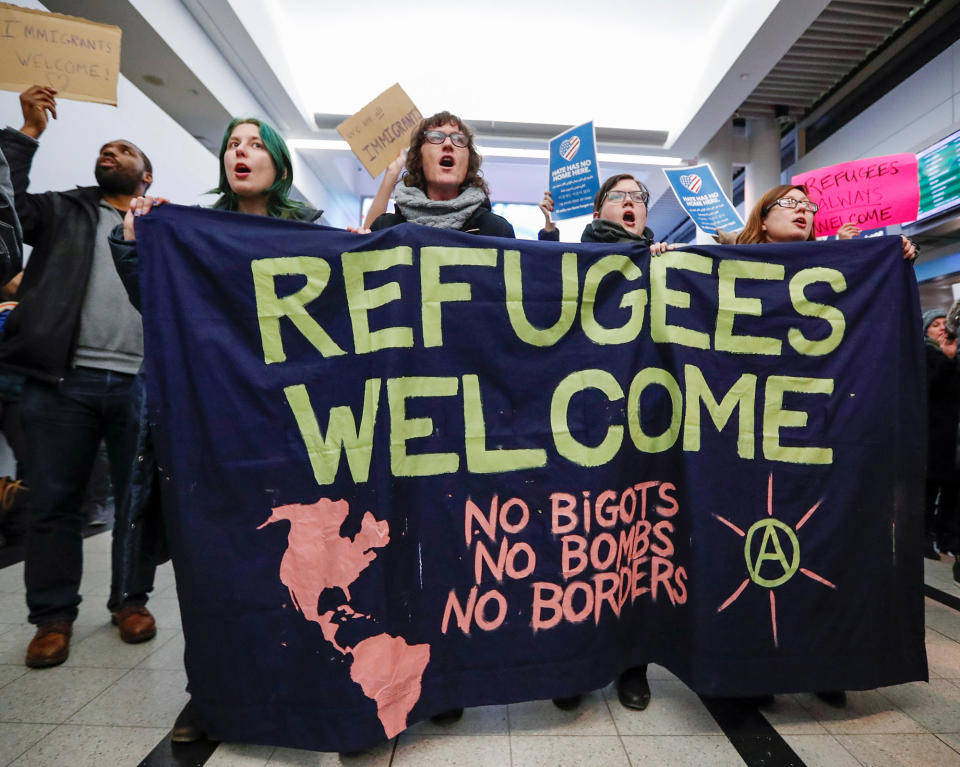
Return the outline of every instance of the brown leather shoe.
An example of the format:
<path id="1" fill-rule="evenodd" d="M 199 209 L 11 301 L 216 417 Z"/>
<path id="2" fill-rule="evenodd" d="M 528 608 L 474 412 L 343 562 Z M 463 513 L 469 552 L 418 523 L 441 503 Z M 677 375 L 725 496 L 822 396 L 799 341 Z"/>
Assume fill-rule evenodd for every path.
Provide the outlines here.
<path id="1" fill-rule="evenodd" d="M 153 617 L 145 606 L 125 606 L 112 614 L 112 623 L 118 626 L 122 641 L 133 644 L 151 640 L 156 634 L 156 625 Z"/>
<path id="2" fill-rule="evenodd" d="M 28 646 L 25 661 L 26 666 L 33 668 L 43 668 L 55 666 L 64 662 L 69 657 L 69 643 L 72 632 L 72 622 L 60 622 L 38 626 L 34 637 Z"/>

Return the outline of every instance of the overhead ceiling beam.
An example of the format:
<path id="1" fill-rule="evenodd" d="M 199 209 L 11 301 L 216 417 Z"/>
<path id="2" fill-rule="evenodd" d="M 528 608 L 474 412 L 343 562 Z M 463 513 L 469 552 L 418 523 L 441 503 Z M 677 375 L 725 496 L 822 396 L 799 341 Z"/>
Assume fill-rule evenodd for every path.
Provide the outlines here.
<path id="1" fill-rule="evenodd" d="M 267 117 L 284 133 L 293 135 L 310 129 L 307 121 L 257 44 L 237 15 L 229 0 L 180 0 L 217 47 L 248 89 L 265 108 Z"/>
<path id="2" fill-rule="evenodd" d="M 860 28 L 875 28 L 881 30 L 889 30 L 892 25 L 897 25 L 905 19 L 905 15 L 897 14 L 863 14 L 835 11 L 832 6 L 820 16 L 820 22 L 839 26 L 852 26 Z"/>
<path id="3" fill-rule="evenodd" d="M 775 66 L 780 59 L 828 4 L 828 0 L 806 0 L 802 2 L 778 3 L 751 40 L 723 76 L 715 88 L 690 117 L 686 126 L 672 142 L 669 148 L 672 153 L 688 156 L 699 152 L 717 132 L 732 116 L 731 104 L 742 104 L 749 96 L 751 92 Z"/>
<path id="4" fill-rule="evenodd" d="M 930 3 L 884 48 L 878 52 L 845 82 L 824 97 L 802 121 L 798 127 L 805 131 L 808 151 L 841 127 L 871 104 L 937 55 L 960 36 L 960 5 L 950 0 Z"/>
<path id="5" fill-rule="evenodd" d="M 465 120 L 479 137 L 545 141 L 569 129 L 569 125 L 512 122 L 477 119 Z M 668 137 L 667 131 L 611 128 L 597 126 L 595 130 L 597 141 L 601 143 L 623 144 L 637 147 L 662 148 Z M 315 126 L 322 131 L 333 131 L 349 115 L 318 113 L 314 115 Z"/>
<path id="6" fill-rule="evenodd" d="M 123 33 L 121 49 L 121 73 L 166 113 L 211 151 L 217 152 L 224 127 L 231 115 L 210 90 L 130 2 L 115 0 L 44 0 L 44 4 L 50 11 L 74 15 L 80 14 L 91 21 L 119 26 Z"/>

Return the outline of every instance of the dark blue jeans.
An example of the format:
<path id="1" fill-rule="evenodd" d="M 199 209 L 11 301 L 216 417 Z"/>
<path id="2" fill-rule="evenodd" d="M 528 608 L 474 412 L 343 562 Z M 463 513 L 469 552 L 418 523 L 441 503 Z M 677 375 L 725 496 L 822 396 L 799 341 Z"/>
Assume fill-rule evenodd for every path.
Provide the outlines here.
<path id="1" fill-rule="evenodd" d="M 75 620 L 80 599 L 79 588 L 82 571 L 82 531 L 85 521 L 81 505 L 100 440 L 106 441 L 115 499 L 123 499 L 135 454 L 137 424 L 128 397 L 134 376 L 90 368 L 75 368 L 57 385 L 28 378 L 24 386 L 20 407 L 27 450 L 26 474 L 31 505 L 26 537 L 25 580 L 30 623 L 39 624 Z M 144 605 L 152 587 L 155 568 L 152 559 L 146 555 L 139 570 L 139 582 L 123 605 Z M 120 553 L 116 529 L 113 538 L 113 575 L 108 609 L 114 611 L 122 606 L 115 583 Z"/>

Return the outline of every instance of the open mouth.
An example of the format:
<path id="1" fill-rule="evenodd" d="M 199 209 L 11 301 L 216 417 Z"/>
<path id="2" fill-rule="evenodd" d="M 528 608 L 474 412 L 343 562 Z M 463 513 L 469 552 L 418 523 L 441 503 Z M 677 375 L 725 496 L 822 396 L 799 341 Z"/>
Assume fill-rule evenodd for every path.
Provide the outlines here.
<path id="1" fill-rule="evenodd" d="M 236 175 L 245 175 L 250 173 L 250 168 L 242 163 L 238 163 L 233 170 Z"/>
<path id="2" fill-rule="evenodd" d="M 439 163 L 441 167 L 446 167 L 450 168 L 454 167 L 455 163 L 453 158 L 449 155 L 445 155 L 440 159 Z"/>
<path id="3" fill-rule="evenodd" d="M 622 219 L 625 224 L 635 224 L 636 221 L 634 212 L 628 210 L 623 213 Z"/>
<path id="4" fill-rule="evenodd" d="M 807 224 L 806 217 L 804 216 L 798 216 L 793 219 L 793 221 L 798 227 L 806 228 Z"/>

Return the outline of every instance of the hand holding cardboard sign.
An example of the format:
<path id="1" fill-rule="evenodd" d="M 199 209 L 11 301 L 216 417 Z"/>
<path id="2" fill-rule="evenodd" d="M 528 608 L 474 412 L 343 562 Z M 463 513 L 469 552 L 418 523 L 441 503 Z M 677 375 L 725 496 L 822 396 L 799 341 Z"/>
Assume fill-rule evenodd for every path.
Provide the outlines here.
<path id="1" fill-rule="evenodd" d="M 39 138 L 46 128 L 48 121 L 48 113 L 55 119 L 57 118 L 55 96 L 57 92 L 55 88 L 37 85 L 33 85 L 20 95 L 20 99 L 24 122 L 21 132 L 34 138 Z"/>
<path id="2" fill-rule="evenodd" d="M 392 180 L 394 185 L 399 178 L 401 172 L 405 165 L 408 150 L 404 148 L 395 160 L 390 163 L 386 170 L 384 181 Z"/>
<path id="3" fill-rule="evenodd" d="M 403 149 L 395 160 L 387 166 L 381 184 L 364 221 L 360 228 L 348 227 L 348 230 L 358 233 L 369 233 L 373 221 L 387 211 L 387 207 L 395 186 L 405 165 L 407 154 L 407 149 Z"/>

